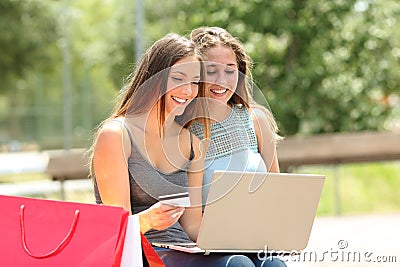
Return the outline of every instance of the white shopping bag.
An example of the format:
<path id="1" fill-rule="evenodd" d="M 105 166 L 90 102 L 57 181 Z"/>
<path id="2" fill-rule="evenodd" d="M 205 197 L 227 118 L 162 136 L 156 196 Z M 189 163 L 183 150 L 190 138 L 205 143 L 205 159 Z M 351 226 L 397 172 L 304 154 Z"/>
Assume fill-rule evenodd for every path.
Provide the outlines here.
<path id="1" fill-rule="evenodd" d="M 121 262 L 121 267 L 143 267 L 142 251 L 139 219 L 138 215 L 131 215 L 128 217 L 128 221 L 124 245 Z"/>

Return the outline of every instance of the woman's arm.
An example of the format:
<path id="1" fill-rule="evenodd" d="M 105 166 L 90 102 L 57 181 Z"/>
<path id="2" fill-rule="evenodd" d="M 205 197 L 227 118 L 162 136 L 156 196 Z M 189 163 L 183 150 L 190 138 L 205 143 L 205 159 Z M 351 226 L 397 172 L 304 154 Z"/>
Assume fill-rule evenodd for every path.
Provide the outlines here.
<path id="1" fill-rule="evenodd" d="M 180 220 L 180 222 L 186 233 L 187 233 L 191 240 L 196 241 L 198 233 L 202 218 L 202 184 L 204 169 L 204 164 L 205 148 L 202 149 L 200 139 L 193 135 L 193 145 L 195 156 L 188 170 L 188 176 L 189 194 L 191 205 L 191 207 L 186 208 Z"/>
<path id="2" fill-rule="evenodd" d="M 253 119 L 254 125 L 255 130 L 258 143 L 258 149 L 267 167 L 268 171 L 273 172 L 280 172 L 276 148 L 276 143 L 275 134 L 272 129 L 271 124 L 267 116 L 266 112 L 270 112 L 267 110 L 265 110 L 261 107 L 254 107 L 250 110 Z"/>
<path id="3" fill-rule="evenodd" d="M 131 213 L 130 194 L 129 176 L 127 160 L 131 152 L 130 147 L 131 147 L 128 134 L 124 128 L 117 122 L 109 122 L 102 127 L 96 140 L 94 148 L 94 166 L 98 188 L 103 204 L 122 207 Z M 162 230 L 167 228 L 174 224 L 179 219 L 185 208 L 174 207 L 158 202 L 146 210 L 138 214 L 139 218 L 141 232 L 144 233 L 151 229 Z"/>
<path id="4" fill-rule="evenodd" d="M 126 132 L 118 122 L 108 122 L 102 126 L 96 139 L 94 146 L 94 168 L 96 176 L 96 181 L 103 204 L 122 207 L 126 210 L 131 211 L 130 198 L 129 176 L 127 164 L 127 159 L 130 154 L 129 138 Z"/>

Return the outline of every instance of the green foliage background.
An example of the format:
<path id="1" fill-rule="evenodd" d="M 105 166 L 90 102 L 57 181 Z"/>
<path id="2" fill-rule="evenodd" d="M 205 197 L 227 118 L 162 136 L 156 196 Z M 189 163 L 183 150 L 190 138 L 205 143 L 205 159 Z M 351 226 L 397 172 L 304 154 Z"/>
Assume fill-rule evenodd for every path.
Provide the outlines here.
<path id="1" fill-rule="evenodd" d="M 74 147 L 88 146 L 95 127 L 110 111 L 115 97 L 135 63 L 135 41 L 141 37 L 146 47 L 170 31 L 188 35 L 193 28 L 204 25 L 224 27 L 242 41 L 254 61 L 253 75 L 256 83 L 264 94 L 279 124 L 282 135 L 388 129 L 390 123 L 399 119 L 400 51 L 400 2 L 396 0 L 273 0 L 269 1 L 223 0 L 210 1 L 202 0 L 169 0 L 161 2 L 154 0 L 144 0 L 144 32 L 136 32 L 135 0 L 72 0 L 68 1 L 34 0 L 1 0 L 0 5 L 0 91 L 0 144 L 6 144 L 12 140 L 37 143 L 43 148 L 57 148 L 62 146 L 64 132 L 63 115 L 65 76 L 65 66 L 70 66 L 72 101 L 71 109 L 73 142 Z"/>

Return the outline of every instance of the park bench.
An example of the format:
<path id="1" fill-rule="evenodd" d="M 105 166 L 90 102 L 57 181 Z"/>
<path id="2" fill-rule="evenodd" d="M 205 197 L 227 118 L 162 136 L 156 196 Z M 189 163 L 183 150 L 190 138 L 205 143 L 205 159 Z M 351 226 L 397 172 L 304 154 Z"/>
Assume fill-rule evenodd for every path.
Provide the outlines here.
<path id="1" fill-rule="evenodd" d="M 341 214 L 341 205 L 339 165 L 347 163 L 354 163 L 397 160 L 400 160 L 400 132 L 358 132 L 354 133 L 323 134 L 311 136 L 294 136 L 285 138 L 283 142 L 277 146 L 280 167 L 282 172 L 291 172 L 295 167 L 305 165 L 331 165 L 333 168 L 333 181 L 335 200 L 335 212 L 337 215 Z"/>
<path id="2" fill-rule="evenodd" d="M 289 172 L 293 171 L 295 167 L 305 165 L 329 165 L 338 166 L 345 163 L 360 162 L 386 161 L 391 160 L 400 160 L 400 132 L 359 132 L 355 133 L 347 133 L 325 134 L 310 136 L 291 136 L 287 137 L 279 144 L 277 149 L 280 167 L 282 172 Z M 73 149 L 68 151 L 49 151 L 49 161 L 46 172 L 51 176 L 53 180 L 63 182 L 67 180 L 88 178 L 89 172 L 89 168 L 87 158 L 83 149 Z M 337 173 L 334 178 L 336 214 L 340 214 L 340 203 L 339 176 Z M 63 198 L 65 193 L 62 186 L 61 193 Z"/>
<path id="3" fill-rule="evenodd" d="M 347 133 L 325 134 L 310 136 L 293 136 L 284 139 L 282 143 L 278 145 L 278 154 L 281 171 L 288 171 L 294 167 L 303 165 L 326 164 L 339 164 L 357 162 L 370 162 L 377 161 L 400 160 L 400 132 L 358 132 L 356 133 Z"/>
<path id="4" fill-rule="evenodd" d="M 71 149 L 69 150 L 51 150 L 47 151 L 49 158 L 48 164 L 45 172 L 51 177 L 53 181 L 59 181 L 61 184 L 61 188 L 60 192 L 61 196 L 61 199 L 65 199 L 65 195 L 64 182 L 68 180 L 81 179 L 88 179 L 90 171 L 88 157 L 85 149 Z"/>

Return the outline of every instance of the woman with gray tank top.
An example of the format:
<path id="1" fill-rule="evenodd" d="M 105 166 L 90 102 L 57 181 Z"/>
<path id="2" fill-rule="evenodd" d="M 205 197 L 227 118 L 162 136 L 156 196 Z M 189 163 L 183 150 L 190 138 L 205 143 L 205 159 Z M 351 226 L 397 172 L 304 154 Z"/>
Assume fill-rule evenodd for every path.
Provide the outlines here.
<path id="1" fill-rule="evenodd" d="M 186 128 L 191 116 L 204 115 L 205 107 L 193 100 L 200 91 L 203 85 L 201 81 L 203 68 L 200 57 L 193 42 L 176 34 L 169 34 L 155 42 L 144 54 L 130 78 L 129 83 L 122 92 L 116 108 L 109 118 L 102 122 L 95 136 L 92 149 L 91 172 L 94 183 L 96 202 L 108 205 L 121 206 L 132 214 L 139 214 L 140 230 L 150 242 L 195 242 L 201 221 L 201 191 L 204 163 L 204 154 L 201 147 L 200 139 L 190 133 Z M 155 248 L 165 265 L 177 267 L 182 266 L 254 266 L 248 258 L 241 255 L 212 255 L 188 254 L 161 248 Z M 168 205 L 158 200 L 161 195 L 189 192 L 191 206 L 186 208 Z M 208 132 L 207 119 L 204 119 L 205 134 Z"/>

